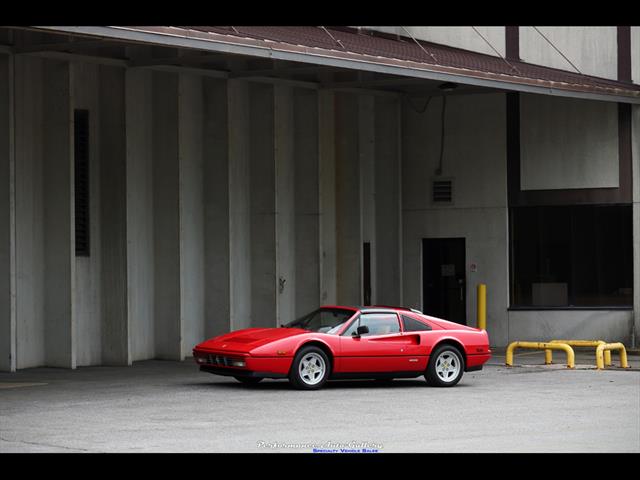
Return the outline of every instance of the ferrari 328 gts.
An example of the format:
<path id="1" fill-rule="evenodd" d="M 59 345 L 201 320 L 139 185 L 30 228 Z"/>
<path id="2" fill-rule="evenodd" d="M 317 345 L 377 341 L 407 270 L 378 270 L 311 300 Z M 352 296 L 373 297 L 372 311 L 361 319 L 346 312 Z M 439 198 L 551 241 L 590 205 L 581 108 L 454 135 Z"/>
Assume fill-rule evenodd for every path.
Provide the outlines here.
<path id="1" fill-rule="evenodd" d="M 374 306 L 370 307 L 324 306 L 279 328 L 248 328 L 221 335 L 202 342 L 193 349 L 194 358 L 202 371 L 219 375 L 232 376 L 242 383 L 253 384 L 265 378 L 288 378 L 292 385 L 300 389 L 319 389 L 330 379 L 384 379 L 425 377 L 427 384 L 439 387 L 451 387 L 459 382 L 464 372 L 480 370 L 491 355 L 488 335 L 485 331 L 425 315 L 416 310 L 400 307 Z"/>

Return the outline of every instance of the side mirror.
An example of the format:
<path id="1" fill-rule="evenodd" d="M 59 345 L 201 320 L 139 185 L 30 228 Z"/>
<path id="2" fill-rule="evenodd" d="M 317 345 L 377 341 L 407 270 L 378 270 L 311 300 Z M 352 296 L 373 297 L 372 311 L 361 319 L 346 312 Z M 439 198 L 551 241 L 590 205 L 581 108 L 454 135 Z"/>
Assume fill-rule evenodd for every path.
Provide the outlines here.
<path id="1" fill-rule="evenodd" d="M 361 335 L 368 334 L 369 332 L 369 327 L 365 325 L 362 325 L 358 327 L 354 336 L 356 337 L 360 337 Z"/>

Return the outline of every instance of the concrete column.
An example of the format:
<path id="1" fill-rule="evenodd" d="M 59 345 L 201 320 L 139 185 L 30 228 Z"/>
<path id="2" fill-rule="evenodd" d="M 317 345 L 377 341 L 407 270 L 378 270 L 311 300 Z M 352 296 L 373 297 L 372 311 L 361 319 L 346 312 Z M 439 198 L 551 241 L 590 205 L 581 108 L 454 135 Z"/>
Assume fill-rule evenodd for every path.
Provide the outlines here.
<path id="1" fill-rule="evenodd" d="M 337 304 L 337 250 L 336 227 L 336 190 L 335 97 L 334 91 L 322 90 L 318 94 L 318 140 L 319 156 L 318 160 L 320 227 L 320 304 Z"/>
<path id="2" fill-rule="evenodd" d="M 45 332 L 43 294 L 44 284 L 44 250 L 42 185 L 43 119 L 43 59 L 25 56 L 15 56 L 15 102 L 15 199 L 16 296 L 16 369 L 45 366 Z"/>
<path id="3" fill-rule="evenodd" d="M 99 73 L 100 77 L 99 104 L 101 133 L 100 134 L 100 215 L 102 224 L 100 241 L 101 269 L 102 337 L 102 363 L 109 365 L 130 365 L 132 361 L 131 357 L 128 306 L 127 261 L 127 182 L 126 178 L 127 166 L 125 119 L 125 72 L 123 68 L 101 66 Z"/>
<path id="4" fill-rule="evenodd" d="M 204 203 L 203 180 L 203 91 L 202 77 L 186 74 L 180 74 L 179 81 L 178 120 L 180 179 L 180 295 L 182 352 L 181 357 L 189 356 L 193 347 L 205 339 L 205 317 L 204 298 L 205 294 L 204 269 Z"/>
<path id="5" fill-rule="evenodd" d="M 203 101 L 204 131 L 203 135 L 204 175 L 204 216 L 205 254 L 204 269 L 205 299 L 205 334 L 207 338 L 230 331 L 230 273 L 229 172 L 229 151 L 227 85 L 225 81 L 208 78 L 203 78 Z"/>
<path id="6" fill-rule="evenodd" d="M 375 301 L 381 304 L 402 305 L 402 286 L 401 268 L 402 250 L 400 168 L 401 155 L 400 144 L 400 106 L 398 100 L 386 97 L 377 97 L 375 101 L 375 210 L 376 268 L 375 283 L 377 287 Z"/>
<path id="7" fill-rule="evenodd" d="M 293 89 L 287 86 L 278 85 L 274 86 L 274 144 L 276 189 L 275 193 L 276 213 L 276 251 L 277 325 L 289 322 L 295 318 L 295 304 L 297 288 L 296 273 L 296 223 L 295 183 L 297 179 L 295 175 L 294 140 L 294 130 Z"/>
<path id="8" fill-rule="evenodd" d="M 76 346 L 78 366 L 102 364 L 102 326 L 101 291 L 101 246 L 100 237 L 101 233 L 100 204 L 100 155 L 99 68 L 97 64 L 73 62 L 70 64 L 73 81 L 72 108 L 88 110 L 89 114 L 89 219 L 90 256 L 77 256 L 75 260 L 75 304 L 77 341 Z"/>
<path id="9" fill-rule="evenodd" d="M 276 327 L 276 303 L 277 281 L 276 275 L 275 198 L 274 123 L 274 90 L 272 85 L 257 83 L 250 83 L 249 90 L 250 105 L 249 136 L 243 139 L 251 144 L 249 150 L 250 166 L 249 203 L 250 207 L 251 291 L 251 325 L 255 327 Z"/>
<path id="10" fill-rule="evenodd" d="M 295 222 L 295 318 L 299 317 L 319 307 L 320 303 L 320 241 L 319 190 L 319 164 L 318 93 L 308 89 L 294 89 L 293 123 L 294 127 L 294 200 Z"/>
<path id="11" fill-rule="evenodd" d="M 247 82 L 240 80 L 228 80 L 228 125 L 229 191 L 229 260 L 230 282 L 230 323 L 233 330 L 249 327 L 251 323 L 251 244 L 250 189 L 249 136 L 249 92 Z"/>
<path id="12" fill-rule="evenodd" d="M 127 203 L 127 264 L 128 310 L 130 334 L 131 357 L 132 361 L 148 359 L 155 357 L 154 286 L 153 195 L 153 150 L 152 71 L 139 69 L 126 69 L 126 141 L 127 169 L 126 173 Z"/>
<path id="13" fill-rule="evenodd" d="M 16 342 L 15 261 L 16 257 L 15 243 L 15 160 L 13 139 L 14 133 L 14 113 L 13 56 L 0 55 L 0 371 L 16 371 Z"/>
<path id="14" fill-rule="evenodd" d="M 342 304 L 360 304 L 362 300 L 362 282 L 361 278 L 362 266 L 362 243 L 359 146 L 359 109 L 358 96 L 351 94 L 340 93 L 336 95 L 335 110 L 335 132 L 336 198 L 337 290 L 337 303 Z"/>
<path id="15" fill-rule="evenodd" d="M 358 145 L 360 165 L 360 174 L 361 234 L 362 242 L 368 242 L 370 246 L 371 305 L 377 303 L 376 274 L 376 244 L 376 199 L 375 154 L 376 150 L 375 125 L 375 98 L 370 95 L 360 95 L 358 99 Z M 364 258 L 361 262 L 364 271 Z M 363 285 L 363 303 L 364 301 L 364 283 Z M 363 279 L 365 273 L 361 273 Z"/>
<path id="16" fill-rule="evenodd" d="M 634 262 L 634 346 L 636 349 L 640 344 L 640 105 L 632 105 L 632 164 L 633 186 L 633 228 Z"/>
<path id="17" fill-rule="evenodd" d="M 154 226 L 153 230 L 154 250 L 154 306 L 156 358 L 182 360 L 180 288 L 180 242 L 179 197 L 180 171 L 178 157 L 178 74 L 153 72 L 153 192 Z"/>
<path id="18" fill-rule="evenodd" d="M 74 302 L 73 297 L 75 290 L 75 251 L 74 196 L 73 180 L 74 176 L 72 114 L 71 107 L 71 80 L 69 62 L 45 60 L 43 65 L 44 115 L 43 148 L 44 146 L 43 165 L 44 280 L 44 309 L 46 366 L 76 368 Z"/>

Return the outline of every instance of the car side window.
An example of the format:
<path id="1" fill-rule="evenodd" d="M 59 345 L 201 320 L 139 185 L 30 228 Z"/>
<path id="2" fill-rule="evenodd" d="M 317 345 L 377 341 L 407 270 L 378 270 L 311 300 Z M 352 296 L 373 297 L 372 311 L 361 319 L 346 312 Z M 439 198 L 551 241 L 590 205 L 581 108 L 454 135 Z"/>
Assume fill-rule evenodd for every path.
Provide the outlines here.
<path id="1" fill-rule="evenodd" d="M 369 313 L 360 315 L 359 319 L 355 320 L 348 328 L 343 335 L 350 336 L 354 334 L 359 326 L 367 326 L 369 329 L 369 333 L 362 336 L 381 335 L 401 332 L 397 315 L 392 313 Z"/>
<path id="2" fill-rule="evenodd" d="M 430 331 L 433 329 L 429 325 L 407 316 L 402 315 L 402 319 L 404 327 L 404 332 L 423 331 Z"/>

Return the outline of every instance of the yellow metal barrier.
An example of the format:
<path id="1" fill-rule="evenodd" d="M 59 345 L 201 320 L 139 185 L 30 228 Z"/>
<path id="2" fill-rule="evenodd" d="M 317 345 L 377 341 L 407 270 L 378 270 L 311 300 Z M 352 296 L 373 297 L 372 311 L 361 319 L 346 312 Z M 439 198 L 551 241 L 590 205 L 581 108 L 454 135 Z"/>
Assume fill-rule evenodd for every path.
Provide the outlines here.
<path id="1" fill-rule="evenodd" d="M 629 368 L 627 357 L 626 350 L 623 344 L 618 342 L 619 343 L 615 343 L 603 344 L 597 346 L 596 353 L 596 363 L 598 369 L 604 369 L 604 352 L 614 350 L 619 350 L 621 368 Z"/>
<path id="2" fill-rule="evenodd" d="M 606 342 L 599 340 L 552 340 L 548 343 L 563 343 L 568 345 L 572 347 L 597 347 L 606 344 Z M 604 364 L 609 367 L 612 363 L 611 358 L 611 353 L 609 350 L 605 350 L 604 355 Z M 545 364 L 552 364 L 552 356 L 553 354 L 551 349 L 547 349 L 545 352 Z"/>
<path id="3" fill-rule="evenodd" d="M 538 342 L 532 342 L 516 341 L 509 344 L 506 353 L 506 366 L 513 366 L 513 353 L 516 348 L 523 348 L 543 350 L 562 350 L 566 352 L 567 356 L 567 368 L 571 369 L 575 368 L 575 355 L 573 350 L 569 345 L 562 343 Z"/>
<path id="4" fill-rule="evenodd" d="M 477 287 L 477 328 L 479 329 L 486 330 L 486 285 L 481 283 Z"/>

